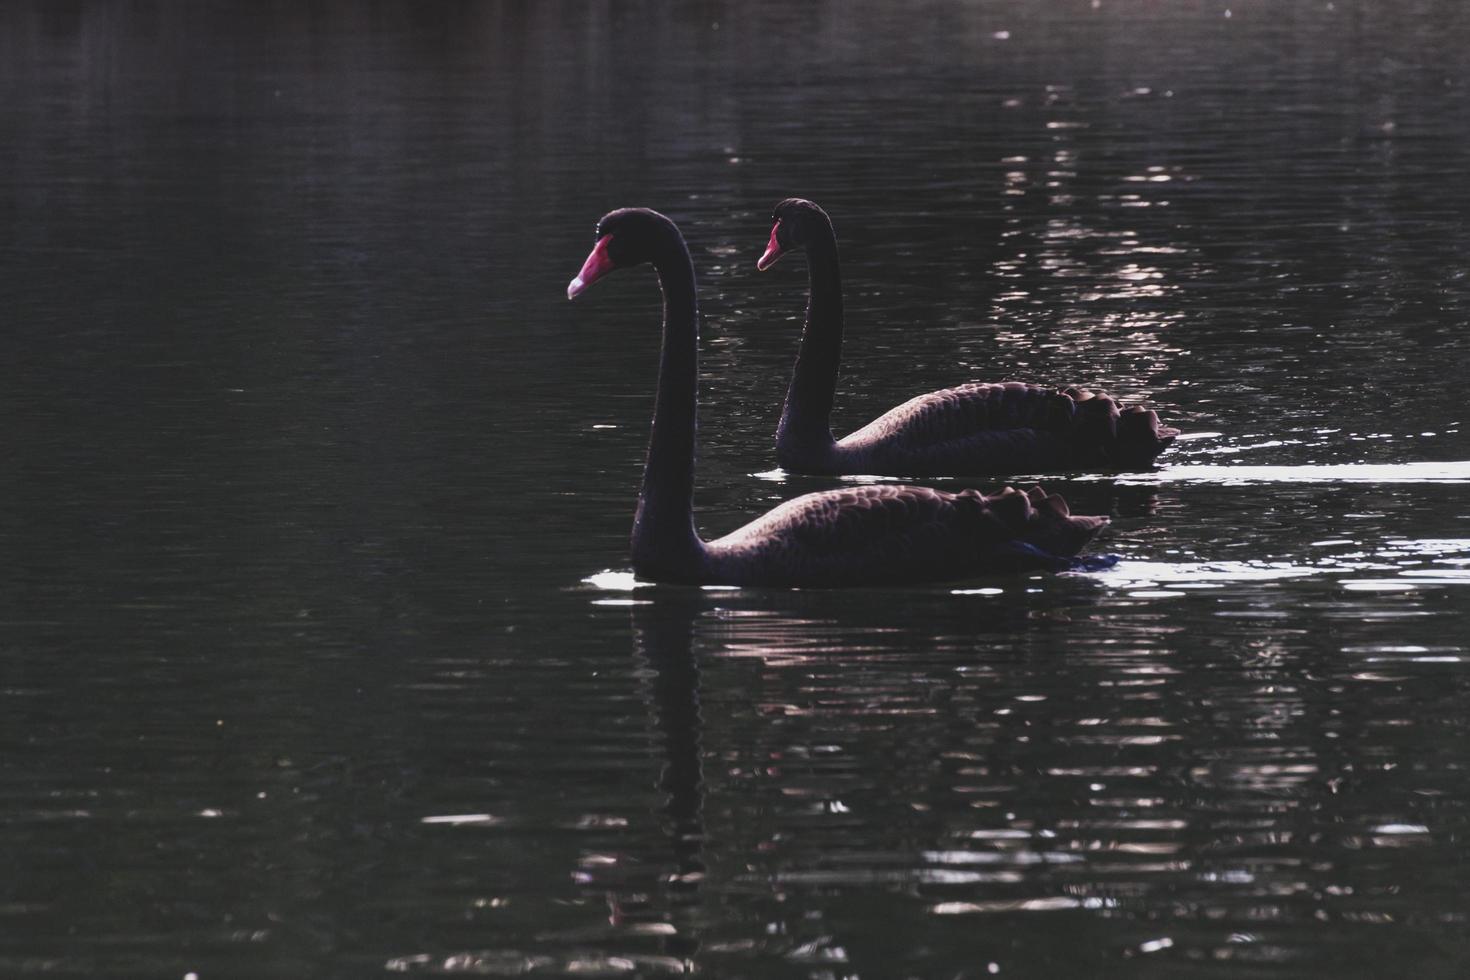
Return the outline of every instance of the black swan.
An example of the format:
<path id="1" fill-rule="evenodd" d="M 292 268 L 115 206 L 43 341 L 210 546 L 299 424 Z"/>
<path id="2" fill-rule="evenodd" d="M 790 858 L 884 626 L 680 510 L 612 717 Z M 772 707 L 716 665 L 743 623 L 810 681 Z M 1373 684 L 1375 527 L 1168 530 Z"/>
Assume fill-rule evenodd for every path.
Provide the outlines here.
<path id="1" fill-rule="evenodd" d="M 808 494 L 784 503 L 749 524 L 715 541 L 702 541 L 694 527 L 692 502 L 696 435 L 698 318 L 692 258 L 676 225 L 662 214 L 641 208 L 609 212 L 598 224 L 596 245 L 566 292 L 571 300 L 613 269 L 650 262 L 658 274 L 664 301 L 663 337 L 653 424 L 631 542 L 633 567 L 637 577 L 660 582 L 797 587 L 918 583 L 1007 571 L 1062 568 L 1107 522 L 1107 518 L 1071 516 L 1063 499 L 1037 488 L 1024 493 L 1010 488 L 989 497 L 972 490 L 953 494 L 920 487 L 883 485 Z"/>
<path id="2" fill-rule="evenodd" d="M 837 248 L 830 217 L 811 201 L 793 198 L 776 204 L 770 241 L 756 268 L 766 270 L 785 252 L 802 247 L 807 252 L 810 280 L 807 319 L 777 433 L 777 461 L 784 470 L 803 473 L 932 476 L 1146 468 L 1179 433 L 1161 425 L 1155 412 L 1135 406 L 1122 411 L 1112 396 L 1077 388 L 1059 390 L 1018 382 L 968 384 L 918 396 L 896 407 L 839 441 L 832 436 L 830 419 L 839 366 L 844 322 Z"/>

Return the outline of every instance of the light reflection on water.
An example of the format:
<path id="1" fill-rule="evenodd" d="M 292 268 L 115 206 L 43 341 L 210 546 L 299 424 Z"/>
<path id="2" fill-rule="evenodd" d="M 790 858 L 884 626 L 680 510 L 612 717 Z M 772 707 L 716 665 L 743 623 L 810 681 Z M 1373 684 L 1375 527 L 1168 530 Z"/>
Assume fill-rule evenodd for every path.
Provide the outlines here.
<path id="1" fill-rule="evenodd" d="M 1051 647 L 1052 628 L 933 637 L 920 655 L 909 632 L 836 619 L 820 599 L 799 601 L 800 612 L 772 611 L 728 593 L 730 604 L 686 590 L 663 590 L 658 601 L 634 611 L 638 654 L 665 676 L 698 661 L 697 694 L 676 685 L 660 688 L 661 718 L 692 702 L 704 761 L 694 783 L 664 784 L 672 807 L 693 793 L 699 834 L 682 840 L 699 855 L 700 875 L 679 877 L 707 903 L 740 899 L 761 912 L 766 938 L 755 944 L 647 882 L 656 869 L 691 857 L 613 854 L 588 864 L 588 883 L 613 909 L 636 908 L 635 919 L 612 925 L 625 950 L 655 935 L 695 950 L 707 969 L 775 955 L 789 964 L 844 963 L 872 953 L 871 945 L 832 929 L 822 912 L 836 896 L 889 893 L 911 936 L 944 936 L 943 922 L 975 916 L 1064 915 L 1070 929 L 1122 928 L 1134 950 L 1182 947 L 1213 955 L 1251 942 L 1266 961 L 1303 957 L 1295 923 L 1325 911 L 1342 925 L 1333 940 L 1353 945 L 1351 925 L 1375 915 L 1373 891 L 1344 885 L 1343 869 L 1366 855 L 1432 846 L 1440 830 L 1435 819 L 1399 819 L 1336 794 L 1365 765 L 1391 784 L 1397 777 L 1370 764 L 1412 728 L 1365 733 L 1338 712 L 1306 716 L 1316 686 L 1346 698 L 1342 682 L 1389 686 L 1388 703 L 1407 709 L 1404 681 L 1360 670 L 1314 677 L 1292 666 L 1305 649 L 1289 627 L 1272 643 L 1256 646 L 1251 631 L 1227 626 L 1199 644 L 1183 671 L 1187 637 L 1127 630 L 1090 651 Z M 1165 934 L 1130 925 L 1130 909 L 1158 891 L 1177 909 Z M 1369 664 L 1395 651 L 1345 650 Z M 907 847 L 872 847 L 873 835 L 910 842 Z M 1316 841 L 1309 864 L 1295 854 L 1303 840 Z M 1226 581 L 1241 581 L 1246 569 L 1224 568 Z M 1202 717 L 1191 704 L 1199 696 L 1212 706 Z"/>
<path id="2" fill-rule="evenodd" d="M 0 163 L 6 176 L 5 508 L 0 513 L 7 876 L 0 974 L 86 976 L 472 974 L 950 977 L 1454 976 L 1469 962 L 1462 867 L 1467 818 L 1467 440 L 1460 378 L 1470 374 L 1465 5 L 1443 1 L 1286 3 L 1023 2 L 397 5 L 327 1 L 310 9 L 0 4 Z M 697 522 L 715 535 L 795 494 L 844 484 L 772 471 L 771 443 L 806 298 L 799 261 L 754 273 L 772 202 L 794 193 L 818 200 L 838 225 L 849 320 L 835 426 L 844 432 L 916 393 L 976 379 L 1086 385 L 1149 401 L 1185 433 L 1152 473 L 1050 478 L 1079 512 L 1110 513 L 1110 571 L 849 592 L 646 588 L 624 569 L 657 361 L 657 290 L 645 269 L 611 276 L 584 308 L 562 298 L 598 216 L 616 205 L 653 205 L 680 221 L 698 265 L 704 319 Z"/>
<path id="3" fill-rule="evenodd" d="M 1428 483 L 1470 483 L 1470 461 L 1410 462 L 1375 464 L 1286 465 L 1280 466 L 1227 465 L 1219 466 L 1192 464 L 1163 466 L 1152 472 L 1120 475 L 1112 479 L 1121 484 L 1144 485 L 1183 482 L 1205 482 L 1229 486 L 1282 483 L 1362 483 L 1378 485 Z M 1288 444 L 1276 441 L 1272 446 Z"/>
<path id="4" fill-rule="evenodd" d="M 1470 539 L 1386 539 L 1368 548 L 1348 538 L 1311 542 L 1315 552 L 1310 561 L 1208 561 L 1168 562 L 1129 557 L 1102 571 L 1064 573 L 1062 577 L 1084 579 L 1115 589 L 1128 590 L 1133 597 L 1166 597 L 1184 592 L 1143 591 L 1163 586 L 1179 590 L 1215 589 L 1233 583 L 1270 583 L 1323 575 L 1334 575 L 1343 588 L 1362 591 L 1405 590 L 1426 587 L 1470 585 L 1470 568 L 1456 567 L 1470 565 Z M 598 591 L 631 592 L 637 589 L 670 588 L 638 580 L 631 571 L 608 570 L 587 577 L 583 582 Z M 1003 585 L 946 589 L 952 595 L 994 596 L 1025 591 L 1044 591 L 1036 586 L 1047 581 L 1045 576 L 1033 576 Z M 593 605 L 633 605 L 637 600 L 596 598 Z M 703 587 L 704 592 L 740 591 L 737 586 Z M 1393 571 L 1391 579 L 1361 573 Z"/>

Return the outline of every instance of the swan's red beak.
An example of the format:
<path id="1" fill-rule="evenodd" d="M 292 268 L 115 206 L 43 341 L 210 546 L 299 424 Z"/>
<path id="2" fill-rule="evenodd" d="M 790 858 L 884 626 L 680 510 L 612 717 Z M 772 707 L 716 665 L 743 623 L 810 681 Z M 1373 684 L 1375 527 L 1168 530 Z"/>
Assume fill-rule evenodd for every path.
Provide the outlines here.
<path id="1" fill-rule="evenodd" d="M 567 290 L 568 300 L 574 299 L 599 279 L 614 269 L 615 265 L 608 254 L 607 248 L 612 236 L 607 234 L 599 240 L 586 260 L 578 274 L 570 283 Z"/>
<path id="2" fill-rule="evenodd" d="M 757 263 L 757 269 L 762 272 L 769 268 L 782 255 L 782 249 L 777 237 L 780 227 L 779 220 L 773 227 L 769 241 L 765 251 Z"/>

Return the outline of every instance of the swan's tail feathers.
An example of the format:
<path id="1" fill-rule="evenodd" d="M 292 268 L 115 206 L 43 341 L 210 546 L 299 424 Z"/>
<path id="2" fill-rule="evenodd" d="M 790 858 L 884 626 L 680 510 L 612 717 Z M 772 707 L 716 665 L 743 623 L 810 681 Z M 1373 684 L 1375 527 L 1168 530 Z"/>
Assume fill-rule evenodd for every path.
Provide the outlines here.
<path id="1" fill-rule="evenodd" d="M 992 520 L 1002 525 L 1005 537 L 1009 542 L 1024 544 L 1057 559 L 1073 557 L 1110 522 L 1106 516 L 1074 516 L 1063 498 L 1036 486 L 1024 492 L 1008 486 L 998 493 L 983 499 Z"/>
<path id="2" fill-rule="evenodd" d="M 1013 487 L 1007 486 L 988 500 L 991 513 L 1002 522 L 1017 536 L 1023 536 L 1036 516 L 1029 495 L 1019 492 Z"/>
<path id="3" fill-rule="evenodd" d="M 1057 494 L 1048 493 L 1040 485 L 1031 487 L 1026 494 L 1035 512 L 1035 533 L 1027 539 L 1046 544 L 1055 555 L 1073 556 L 1089 543 L 1109 522 L 1109 517 L 1073 515 L 1064 498 Z"/>
<path id="4" fill-rule="evenodd" d="M 1117 428 L 1117 438 L 1114 448 L 1113 461 L 1118 467 L 1129 468 L 1150 466 L 1155 458 L 1179 436 L 1179 430 L 1161 425 L 1155 411 L 1134 405 L 1121 415 Z"/>
<path id="5" fill-rule="evenodd" d="M 1117 428 L 1120 412 L 1116 401 L 1109 395 L 1090 391 L 1086 389 L 1069 389 L 1067 393 L 1071 395 L 1076 405 L 1073 433 L 1075 439 L 1083 445 L 1112 446 L 1117 440 Z"/>
<path id="6" fill-rule="evenodd" d="M 1047 511 L 1056 517 L 1064 519 L 1070 516 L 1070 509 L 1064 498 L 1057 494 L 1049 494 L 1037 485 L 1028 492 L 1033 504 L 1038 510 Z"/>
<path id="7" fill-rule="evenodd" d="M 1071 432 L 1075 445 L 1082 447 L 1095 447 L 1110 466 L 1119 469 L 1146 468 L 1179 434 L 1179 430 L 1161 425 L 1156 412 L 1136 405 L 1123 410 L 1114 398 L 1108 394 L 1077 387 L 1070 387 L 1061 392 L 1075 404 L 1075 412 Z"/>
<path id="8" fill-rule="evenodd" d="M 1059 391 L 1051 391 L 1045 401 L 1045 412 L 1041 427 L 1050 431 L 1065 432 L 1071 428 L 1076 412 L 1076 402 L 1064 393 Z"/>

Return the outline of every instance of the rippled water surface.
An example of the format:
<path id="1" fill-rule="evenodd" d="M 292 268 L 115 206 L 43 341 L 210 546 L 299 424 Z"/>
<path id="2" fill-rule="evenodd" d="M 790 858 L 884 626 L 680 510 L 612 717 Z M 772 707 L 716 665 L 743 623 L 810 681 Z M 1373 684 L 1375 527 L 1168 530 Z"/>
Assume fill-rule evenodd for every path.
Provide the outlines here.
<path id="1" fill-rule="evenodd" d="M 5 307 L 0 594 L 0 976 L 357 977 L 395 974 L 783 977 L 1463 977 L 1469 969 L 1470 445 L 1463 380 L 1470 371 L 1470 7 L 1450 0 L 987 0 L 757 2 L 222 5 L 15 3 L 0 8 L 0 285 Z M 811 196 L 833 214 L 843 255 L 849 329 L 835 424 L 844 432 L 915 393 L 972 379 L 1080 383 L 1147 400 L 1187 434 L 1146 474 L 1049 478 L 1080 512 L 1114 516 L 1096 551 L 1119 557 L 1105 572 L 843 593 L 646 587 L 630 576 L 627 541 L 653 397 L 659 294 L 647 269 L 614 275 L 574 307 L 563 298 L 603 211 L 654 206 L 681 222 L 700 274 L 703 327 L 698 523 L 712 536 L 797 493 L 844 484 L 773 470 L 772 436 L 805 301 L 801 261 L 754 272 L 776 199 Z"/>

